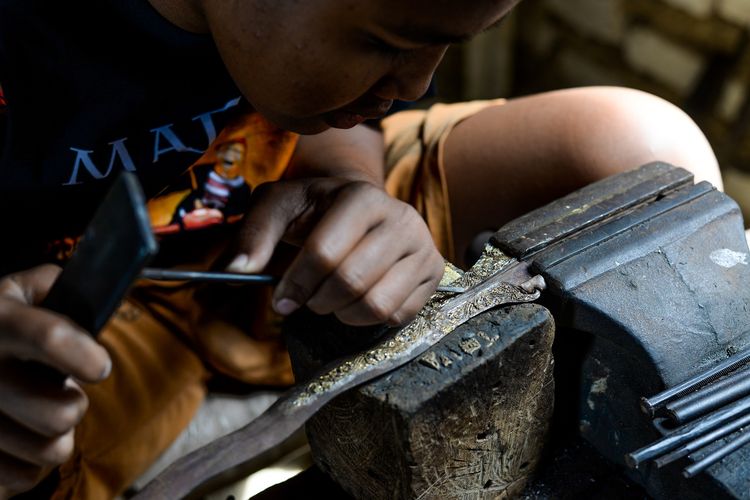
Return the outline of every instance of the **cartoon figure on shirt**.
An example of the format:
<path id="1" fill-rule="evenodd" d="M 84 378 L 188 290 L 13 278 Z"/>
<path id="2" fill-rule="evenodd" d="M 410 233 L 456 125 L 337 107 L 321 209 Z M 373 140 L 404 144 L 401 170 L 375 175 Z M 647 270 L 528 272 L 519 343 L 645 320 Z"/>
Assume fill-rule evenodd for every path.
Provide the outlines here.
<path id="1" fill-rule="evenodd" d="M 240 167 L 246 148 L 244 140 L 240 138 L 223 144 L 218 147 L 216 156 L 217 160 L 213 166 L 209 165 L 198 167 L 193 172 L 197 179 L 202 179 L 201 186 L 181 204 L 175 215 L 175 222 L 179 223 L 185 230 L 197 229 L 208 226 L 222 223 L 235 216 L 239 216 L 243 213 L 250 193 L 250 189 L 241 173 Z"/>
<path id="2" fill-rule="evenodd" d="M 182 176 L 148 202 L 148 209 L 154 233 L 163 236 L 214 226 L 237 223 L 246 212 L 253 187 L 263 183 L 278 180 L 283 174 L 292 156 L 298 137 L 276 127 L 254 111 L 240 115 L 223 129 L 201 158 L 188 168 Z"/>
<path id="3" fill-rule="evenodd" d="M 240 172 L 240 163 L 245 152 L 245 145 L 243 140 L 223 144 L 219 149 L 217 155 L 219 160 L 210 172 L 204 184 L 204 195 L 202 200 L 204 205 L 222 210 L 226 207 L 234 191 L 239 194 L 242 187 L 247 185 Z"/>

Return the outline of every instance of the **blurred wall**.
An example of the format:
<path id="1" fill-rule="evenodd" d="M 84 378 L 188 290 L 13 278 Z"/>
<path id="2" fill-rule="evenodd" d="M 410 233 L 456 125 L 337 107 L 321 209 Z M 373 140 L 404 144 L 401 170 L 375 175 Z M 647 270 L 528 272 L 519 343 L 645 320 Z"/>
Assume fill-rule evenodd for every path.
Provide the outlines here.
<path id="1" fill-rule="evenodd" d="M 713 145 L 722 166 L 728 192 L 744 206 L 746 221 L 750 221 L 750 49 L 750 0 L 523 0 L 512 16 L 497 29 L 485 33 L 470 43 L 450 50 L 438 77 L 438 93 L 445 100 L 461 100 L 502 96 L 509 97 L 566 87 L 592 85 L 620 85 L 642 89 L 658 95 L 682 107 L 697 121 Z"/>

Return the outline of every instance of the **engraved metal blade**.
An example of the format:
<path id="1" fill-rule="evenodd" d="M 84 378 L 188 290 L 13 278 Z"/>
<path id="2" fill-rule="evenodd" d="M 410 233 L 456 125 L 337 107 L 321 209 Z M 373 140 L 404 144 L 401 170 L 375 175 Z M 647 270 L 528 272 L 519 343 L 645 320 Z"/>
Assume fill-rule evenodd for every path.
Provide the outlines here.
<path id="1" fill-rule="evenodd" d="M 463 273 L 451 266 L 446 268 L 447 279 L 440 285 L 466 288 L 465 292 L 457 296 L 444 293 L 436 293 L 415 319 L 403 328 L 394 331 L 372 348 L 326 367 L 309 381 L 293 387 L 262 415 L 243 428 L 219 439 L 177 461 L 145 487 L 135 498 L 144 499 L 197 497 L 267 461 L 272 451 L 329 401 L 344 392 L 399 367 L 421 355 L 458 326 L 484 311 L 500 305 L 529 302 L 538 299 L 545 285 L 541 276 L 531 277 L 527 264 L 508 257 L 494 247 L 488 245 L 482 257 L 469 271 Z"/>

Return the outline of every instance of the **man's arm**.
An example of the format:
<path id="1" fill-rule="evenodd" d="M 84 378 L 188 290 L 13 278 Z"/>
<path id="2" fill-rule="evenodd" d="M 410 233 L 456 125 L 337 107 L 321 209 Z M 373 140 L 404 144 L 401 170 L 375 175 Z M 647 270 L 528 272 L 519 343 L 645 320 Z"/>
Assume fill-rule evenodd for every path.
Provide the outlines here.
<path id="1" fill-rule="evenodd" d="M 360 125 L 349 130 L 331 129 L 320 134 L 300 137 L 296 151 L 287 172 L 287 178 L 314 177 L 338 177 L 369 182 L 382 187 L 385 179 L 384 164 L 384 146 L 382 133 L 374 128 L 366 125 Z"/>

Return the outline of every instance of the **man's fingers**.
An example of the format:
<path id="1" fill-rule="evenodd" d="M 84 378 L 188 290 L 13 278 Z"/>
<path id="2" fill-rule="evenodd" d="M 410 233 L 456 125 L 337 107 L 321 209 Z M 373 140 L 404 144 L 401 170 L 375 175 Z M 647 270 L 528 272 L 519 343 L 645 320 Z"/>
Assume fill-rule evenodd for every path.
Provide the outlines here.
<path id="1" fill-rule="evenodd" d="M 399 307 L 390 317 L 387 322 L 391 326 L 398 326 L 403 325 L 413 320 L 435 291 L 437 285 L 430 282 L 426 282 L 416 288 L 409 297 L 402 302 Z"/>
<path id="2" fill-rule="evenodd" d="M 274 293 L 274 308 L 281 314 L 288 314 L 305 304 L 320 314 L 335 312 L 349 324 L 369 324 L 390 321 L 416 313 L 433 290 L 442 275 L 443 263 L 422 220 L 411 207 L 390 197 L 382 190 L 366 182 L 345 182 L 334 180 L 285 181 L 267 184 L 255 190 L 240 239 L 240 253 L 228 269 L 237 272 L 257 272 L 265 268 L 280 240 L 295 243 L 304 242 L 298 255 L 286 272 Z"/>
<path id="3" fill-rule="evenodd" d="M 74 429 L 70 429 L 67 433 L 51 438 L 44 437 L 33 433 L 4 416 L 0 415 L 0 452 L 4 453 L 28 463 L 44 467 L 53 467 L 64 463 L 72 454 L 74 446 Z"/>
<path id="4" fill-rule="evenodd" d="M 316 291 L 323 281 L 338 267 L 369 231 L 376 227 L 383 221 L 381 205 L 385 195 L 365 183 L 354 183 L 339 192 L 335 201 L 306 240 L 299 254 L 287 271 L 275 291 L 274 302 L 276 310 L 282 314 L 288 314 L 301 305 L 305 304 Z"/>
<path id="5" fill-rule="evenodd" d="M 38 466 L 24 462 L 16 458 L 0 452 L 0 484 L 8 491 L 14 494 L 25 492 L 33 488 L 43 477 L 44 470 Z"/>
<path id="6" fill-rule="evenodd" d="M 392 230 L 384 225 L 380 225 L 370 231 L 323 282 L 306 304 L 314 313 L 322 315 L 330 314 L 351 304 L 361 297 L 384 276 L 393 265 L 417 249 L 394 244 Z"/>
<path id="7" fill-rule="evenodd" d="M 111 368 L 111 361 L 105 349 L 97 343 L 84 331 L 62 316 L 52 312 L 22 304 L 11 299 L 0 298 L 0 354 L 7 355 L 20 359 L 37 361 L 55 368 L 64 374 L 69 375 L 86 382 L 98 382 L 107 376 Z"/>
<path id="8" fill-rule="evenodd" d="M 442 273 L 433 269 L 439 269 L 434 265 L 437 260 L 433 255 L 428 256 L 420 253 L 412 255 L 400 261 L 389 270 L 378 283 L 371 288 L 367 293 L 354 303 L 336 312 L 336 316 L 343 322 L 355 326 L 363 326 L 381 323 L 400 324 L 414 317 L 433 292 L 438 284 Z"/>
<path id="9" fill-rule="evenodd" d="M 107 376 L 111 366 L 111 362 L 106 350 L 95 342 L 88 334 L 61 315 L 32 306 L 40 304 L 57 278 L 61 270 L 57 265 L 44 265 L 10 275 L 0 281 L 0 354 L 22 359 L 38 361 L 53 367 L 65 374 L 69 374 L 88 382 L 96 382 Z"/>
<path id="10" fill-rule="evenodd" d="M 244 219 L 239 238 L 239 253 L 226 269 L 231 272 L 250 273 L 260 272 L 270 260 L 277 245 L 281 241 L 291 222 L 301 215 L 308 207 L 301 201 L 305 199 L 303 186 L 291 183 L 268 183 L 257 187 L 252 195 L 250 207 Z"/>
<path id="11" fill-rule="evenodd" d="M 4 295 L 15 298 L 20 301 L 33 305 L 37 305 L 41 303 L 46 296 L 54 282 L 57 278 L 62 270 L 58 265 L 46 264 L 24 271 L 12 274 L 1 280 L 0 281 L 0 295 Z"/>
<path id="12" fill-rule="evenodd" d="M 82 389 L 72 380 L 68 379 L 63 383 L 38 379 L 33 372 L 34 368 L 21 362 L 8 360 L 2 366 L 0 373 L 0 413 L 40 435 L 50 437 L 57 437 L 65 434 L 74 428 L 82 419 L 88 406 L 88 400 Z"/>

